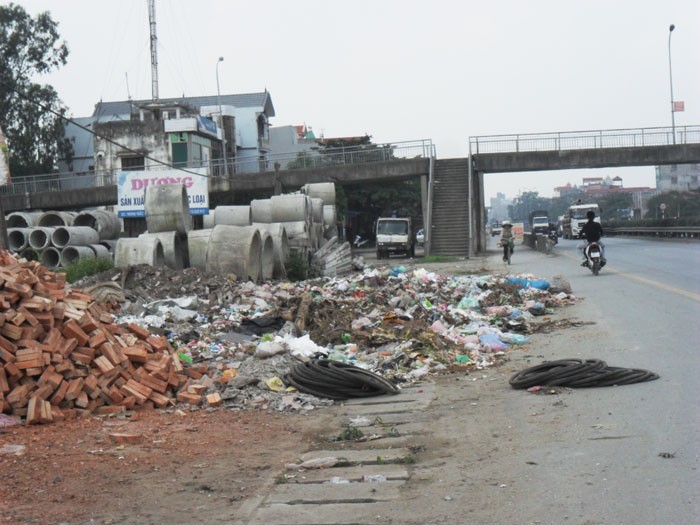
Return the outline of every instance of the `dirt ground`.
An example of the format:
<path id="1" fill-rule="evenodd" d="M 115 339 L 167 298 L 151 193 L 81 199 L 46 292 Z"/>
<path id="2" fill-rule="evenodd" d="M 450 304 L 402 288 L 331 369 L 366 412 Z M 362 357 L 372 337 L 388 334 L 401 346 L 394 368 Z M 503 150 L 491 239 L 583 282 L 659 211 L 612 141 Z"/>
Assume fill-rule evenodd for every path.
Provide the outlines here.
<path id="1" fill-rule="evenodd" d="M 130 417 L 118 418 L 93 417 L 40 426 L 17 425 L 0 429 L 0 450 L 6 445 L 24 445 L 25 449 L 17 453 L 0 454 L 0 514 L 6 523 L 21 524 L 97 523 L 101 524 L 210 522 L 208 517 L 236 516 L 237 506 L 263 489 L 263 485 L 280 472 L 285 462 L 295 462 L 298 453 L 313 445 L 314 433 L 304 429 L 312 416 L 286 413 L 272 413 L 262 410 L 238 411 L 220 410 L 183 412 L 179 410 L 162 413 L 154 410 L 133 412 Z M 133 435 L 137 443 L 118 443 L 119 434 Z"/>

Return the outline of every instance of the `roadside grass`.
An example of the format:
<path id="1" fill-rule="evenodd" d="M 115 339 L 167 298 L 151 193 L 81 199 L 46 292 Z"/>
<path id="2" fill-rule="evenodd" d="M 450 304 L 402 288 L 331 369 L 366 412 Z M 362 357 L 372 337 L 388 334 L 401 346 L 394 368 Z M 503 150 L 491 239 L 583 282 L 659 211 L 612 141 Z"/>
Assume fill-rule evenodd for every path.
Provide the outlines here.
<path id="1" fill-rule="evenodd" d="M 98 258 L 93 259 L 87 259 L 76 262 L 58 271 L 61 271 L 65 272 L 67 281 L 73 283 L 81 278 L 99 273 L 108 270 L 112 269 L 114 266 L 112 259 Z"/>

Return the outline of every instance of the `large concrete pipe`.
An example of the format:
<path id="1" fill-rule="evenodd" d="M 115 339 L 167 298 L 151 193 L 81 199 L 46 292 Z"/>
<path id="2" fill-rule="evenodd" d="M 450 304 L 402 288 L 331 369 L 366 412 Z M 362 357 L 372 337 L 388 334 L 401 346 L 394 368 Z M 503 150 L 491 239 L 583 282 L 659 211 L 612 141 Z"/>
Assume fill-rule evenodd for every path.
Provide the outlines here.
<path id="1" fill-rule="evenodd" d="M 165 265 L 177 271 L 189 266 L 189 258 L 187 254 L 188 247 L 183 236 L 174 231 L 172 232 L 146 233 L 139 235 L 139 238 L 155 237 L 160 239 L 163 249 Z"/>
<path id="2" fill-rule="evenodd" d="M 43 212 L 12 212 L 6 216 L 6 228 L 27 228 L 38 225 L 37 223 L 39 218 Z"/>
<path id="3" fill-rule="evenodd" d="M 206 271 L 206 256 L 212 229 L 206 229 L 202 230 L 191 230 L 187 235 L 188 250 L 190 267 L 196 268 L 201 271 Z"/>
<path id="4" fill-rule="evenodd" d="M 263 281 L 267 281 L 273 278 L 275 258 L 274 243 L 272 236 L 266 229 L 261 229 L 260 231 L 261 245 L 261 274 L 260 276 Z"/>
<path id="5" fill-rule="evenodd" d="M 298 238 L 309 239 L 310 237 L 310 229 L 309 224 L 303 221 L 295 221 L 293 222 L 288 222 L 278 223 L 283 225 L 286 231 L 288 239 L 300 239 Z M 272 224 L 278 224 L 277 222 Z"/>
<path id="6" fill-rule="evenodd" d="M 323 200 L 319 198 L 311 198 L 311 204 L 312 219 L 313 223 L 322 224 L 323 222 Z"/>
<path id="7" fill-rule="evenodd" d="M 8 236 L 8 246 L 11 251 L 15 252 L 19 252 L 25 249 L 29 244 L 29 240 L 28 238 L 32 228 L 7 228 Z"/>
<path id="8" fill-rule="evenodd" d="M 286 264 L 289 258 L 289 243 L 285 227 L 282 223 L 272 223 L 268 224 L 262 223 L 255 223 L 252 225 L 262 230 L 266 230 L 271 234 L 275 256 L 274 261 L 273 278 L 278 279 L 286 279 Z"/>
<path id="9" fill-rule="evenodd" d="M 272 214 L 272 204 L 270 199 L 261 199 L 259 200 L 252 200 L 250 204 L 251 210 L 251 222 L 262 223 L 273 223 Z"/>
<path id="10" fill-rule="evenodd" d="M 192 218 L 189 210 L 188 197 L 184 185 L 180 184 L 148 185 L 145 192 L 145 212 L 148 233 L 154 233 L 174 231 L 185 234 L 192 229 Z"/>
<path id="11" fill-rule="evenodd" d="M 272 222 L 290 222 L 305 221 L 310 224 L 311 222 L 311 202 L 308 196 L 300 194 L 293 194 L 289 195 L 280 195 L 271 197 L 271 212 Z M 254 221 L 257 222 L 266 222 L 264 221 Z"/>
<path id="12" fill-rule="evenodd" d="M 121 223 L 116 213 L 104 210 L 89 210 L 78 213 L 74 219 L 73 226 L 84 226 L 89 227 L 97 231 L 100 240 L 107 239 L 116 239 L 119 235 L 121 231 Z"/>
<path id="13" fill-rule="evenodd" d="M 331 236 L 326 238 L 331 238 L 337 235 L 337 210 L 335 205 L 323 205 L 323 218 L 324 228 L 327 235 L 329 231 L 333 232 Z"/>
<path id="14" fill-rule="evenodd" d="M 61 252 L 56 247 L 50 246 L 41 251 L 39 258 L 39 262 L 48 268 L 59 268 L 61 261 Z"/>
<path id="15" fill-rule="evenodd" d="M 121 238 L 118 240 L 115 252 L 114 265 L 119 268 L 124 268 L 133 265 L 144 264 L 159 267 L 164 265 L 164 256 L 162 244 L 156 236 L 151 238 Z"/>
<path id="16" fill-rule="evenodd" d="M 216 209 L 209 209 L 209 214 L 207 215 L 203 215 L 203 228 L 206 229 L 211 229 L 215 226 L 216 222 L 215 224 Z"/>
<path id="17" fill-rule="evenodd" d="M 25 259 L 29 261 L 39 261 L 40 255 L 40 253 L 36 250 L 30 247 L 27 247 L 19 253 L 20 257 Z"/>
<path id="18" fill-rule="evenodd" d="M 332 183 L 311 183 L 307 184 L 302 187 L 302 193 L 306 194 L 313 198 L 322 198 L 324 205 L 332 205 L 336 203 L 336 197 L 335 184 L 331 182 Z"/>
<path id="19" fill-rule="evenodd" d="M 112 254 L 109 248 L 101 244 L 89 244 L 88 247 L 94 252 L 95 258 L 102 259 L 112 259 Z M 116 245 L 116 241 L 115 242 Z"/>
<path id="20" fill-rule="evenodd" d="M 99 245 L 103 246 L 109 250 L 110 254 L 112 254 L 115 252 L 117 243 L 119 241 L 109 239 L 99 240 Z"/>
<path id="21" fill-rule="evenodd" d="M 34 227 L 29 234 L 29 245 L 34 249 L 38 251 L 43 250 L 52 244 L 52 235 L 55 230 L 55 227 Z"/>
<path id="22" fill-rule="evenodd" d="M 63 248 L 60 256 L 61 264 L 64 268 L 69 266 L 71 264 L 90 259 L 95 259 L 95 252 L 88 246 L 68 246 Z"/>
<path id="23" fill-rule="evenodd" d="M 215 225 L 245 226 L 249 226 L 252 224 L 251 215 L 251 206 L 216 206 Z"/>
<path id="24" fill-rule="evenodd" d="M 209 240 L 206 258 L 206 268 L 208 272 L 236 274 L 240 279 L 250 279 L 255 281 L 259 278 L 261 270 L 261 237 L 258 229 L 251 226 L 235 226 L 217 225 L 212 230 Z"/>
<path id="25" fill-rule="evenodd" d="M 57 227 L 53 232 L 51 238 L 53 245 L 59 248 L 64 248 L 68 246 L 85 246 L 89 244 L 94 244 L 99 242 L 99 235 L 97 231 L 90 227 L 86 226 L 72 226 L 68 227 Z"/>
<path id="26" fill-rule="evenodd" d="M 71 226 L 75 217 L 78 214 L 75 212 L 53 211 L 47 211 L 40 215 L 37 221 L 37 225 L 41 227 L 48 227 Z"/>

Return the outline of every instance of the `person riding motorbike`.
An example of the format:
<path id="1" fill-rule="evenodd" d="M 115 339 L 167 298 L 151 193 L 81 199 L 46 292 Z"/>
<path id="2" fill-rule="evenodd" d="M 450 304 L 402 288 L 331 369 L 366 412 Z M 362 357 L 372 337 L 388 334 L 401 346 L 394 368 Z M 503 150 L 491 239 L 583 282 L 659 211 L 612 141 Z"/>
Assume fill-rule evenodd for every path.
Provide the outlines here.
<path id="1" fill-rule="evenodd" d="M 588 267 L 588 261 L 585 254 L 585 247 L 592 242 L 597 242 L 601 248 L 601 267 L 606 264 L 605 251 L 605 246 L 600 240 L 603 235 L 603 229 L 599 222 L 595 222 L 595 211 L 589 210 L 586 215 L 588 220 L 586 224 L 581 228 L 580 237 L 585 238 L 587 243 L 582 247 L 583 259 L 581 266 Z"/>
<path id="2" fill-rule="evenodd" d="M 503 260 L 508 261 L 507 251 L 505 250 L 510 250 L 510 254 L 512 254 L 514 250 L 514 237 L 512 229 L 512 224 L 507 220 L 502 222 L 502 229 L 501 238 L 499 244 L 504 250 Z"/>

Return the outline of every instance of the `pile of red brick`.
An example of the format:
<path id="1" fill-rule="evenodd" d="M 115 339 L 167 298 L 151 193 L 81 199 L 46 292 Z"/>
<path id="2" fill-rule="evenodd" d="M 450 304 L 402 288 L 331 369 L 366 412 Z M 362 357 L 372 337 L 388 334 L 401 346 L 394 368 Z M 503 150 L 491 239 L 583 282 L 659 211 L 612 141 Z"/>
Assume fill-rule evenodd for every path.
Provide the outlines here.
<path id="1" fill-rule="evenodd" d="M 65 274 L 52 272 L 37 262 L 18 259 L 10 252 L 0 251 L 0 407 L 2 412 L 25 417 L 28 423 L 45 423 L 88 414 L 116 414 L 141 406 L 165 407 L 178 401 L 191 404 L 202 403 L 205 388 L 195 384 L 206 370 L 200 368 L 183 366 L 176 352 L 163 336 L 155 336 L 136 324 L 116 325 L 113 316 L 90 296 L 66 285 Z M 206 399 L 214 406 L 219 401 L 218 394 L 213 394 Z"/>

